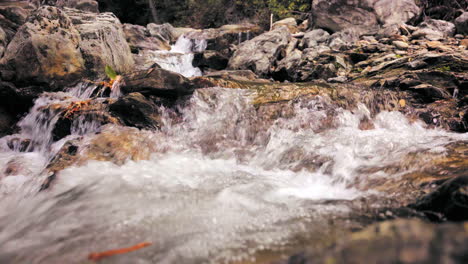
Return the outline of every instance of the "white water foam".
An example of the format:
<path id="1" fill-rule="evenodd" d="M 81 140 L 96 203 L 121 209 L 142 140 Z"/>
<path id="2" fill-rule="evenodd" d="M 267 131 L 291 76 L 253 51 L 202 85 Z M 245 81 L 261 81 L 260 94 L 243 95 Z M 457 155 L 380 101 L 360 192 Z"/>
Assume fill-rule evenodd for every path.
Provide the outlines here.
<path id="1" fill-rule="evenodd" d="M 168 117 L 162 130 L 153 132 L 157 151 L 146 161 L 129 161 L 121 166 L 107 162 L 91 161 L 85 166 L 68 168 L 58 174 L 58 179 L 52 190 L 26 200 L 14 199 L 15 193 L 10 190 L 9 195 L 0 201 L 0 224 L 3 228 L 0 238 L 0 258 L 8 262 L 33 263 L 80 263 L 90 252 L 122 247 L 145 241 L 154 243 L 148 249 L 111 259 L 109 263 L 216 263 L 250 256 L 257 251 L 287 245 L 290 239 L 308 234 L 318 234 L 327 228 L 327 214 L 337 216 L 349 213 L 349 208 L 339 203 L 325 204 L 319 201 L 334 200 L 352 200 L 364 195 L 355 183 L 373 177 L 399 177 L 382 171 L 364 174 L 361 169 L 381 167 L 401 162 L 407 154 L 431 150 L 443 154 L 446 143 L 468 139 L 468 134 L 455 134 L 435 129 L 426 129 L 421 122 L 410 123 L 402 114 L 395 112 L 382 112 L 372 119 L 375 129 L 365 131 L 359 130 L 359 121 L 370 112 L 362 105 L 353 112 L 338 109 L 334 127 L 318 132 L 320 120 L 326 119 L 330 104 L 326 98 L 317 97 L 313 100 L 291 102 L 294 116 L 279 119 L 270 126 L 259 126 L 262 118 L 250 103 L 251 96 L 248 90 L 211 88 L 198 90 L 187 105 L 181 109 L 183 122 L 175 123 Z"/>
<path id="2" fill-rule="evenodd" d="M 159 51 L 155 52 L 155 62 L 164 69 L 178 73 L 186 77 L 192 77 L 201 76 L 202 72 L 199 68 L 193 67 L 192 63 L 194 58 L 194 52 L 202 52 L 206 49 L 207 45 L 206 40 L 193 40 L 188 38 L 182 35 L 172 47 L 170 51 Z"/>

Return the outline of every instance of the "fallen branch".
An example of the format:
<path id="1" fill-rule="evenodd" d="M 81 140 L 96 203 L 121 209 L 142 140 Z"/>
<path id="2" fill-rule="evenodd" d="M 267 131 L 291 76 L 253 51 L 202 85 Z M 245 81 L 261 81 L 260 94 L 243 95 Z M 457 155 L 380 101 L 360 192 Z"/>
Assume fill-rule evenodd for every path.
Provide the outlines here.
<path id="1" fill-rule="evenodd" d="M 91 253 L 88 257 L 89 260 L 96 261 L 100 261 L 101 259 L 117 255 L 124 254 L 131 252 L 150 246 L 153 243 L 145 242 L 133 246 L 131 247 L 118 249 L 106 251 L 104 252 L 95 253 Z"/>

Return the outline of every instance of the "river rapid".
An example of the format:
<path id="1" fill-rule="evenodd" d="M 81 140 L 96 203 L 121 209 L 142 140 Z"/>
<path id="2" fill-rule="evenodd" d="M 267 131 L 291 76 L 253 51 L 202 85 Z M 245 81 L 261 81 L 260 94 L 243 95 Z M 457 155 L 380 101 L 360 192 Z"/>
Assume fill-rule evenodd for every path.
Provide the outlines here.
<path id="1" fill-rule="evenodd" d="M 426 153 L 443 156 L 449 143 L 467 141 L 468 135 L 451 133 L 437 129 L 428 129 L 422 122 L 409 120 L 400 112 L 381 112 L 373 117 L 363 103 L 352 111 L 336 107 L 329 98 L 320 96 L 308 100 L 296 99 L 287 104 L 292 114 L 266 123 L 253 103 L 255 93 L 248 89 L 206 88 L 196 90 L 192 97 L 175 110 L 161 107 L 164 126 L 156 132 L 109 125 L 103 126 L 91 119 L 78 120 L 72 126 L 72 135 L 58 141 L 53 139 L 53 129 L 58 117 L 56 113 L 43 107 L 53 104 L 65 104 L 91 97 L 94 87 L 77 86 L 65 92 L 43 94 L 19 124 L 20 133 L 0 139 L 0 263 L 87 263 L 88 253 L 133 245 L 142 242 L 150 242 L 151 246 L 135 252 L 107 259 L 101 263 L 217 263 L 253 260 L 259 252 L 284 250 L 330 234 L 370 200 L 378 207 L 375 197 L 385 198 L 385 194 L 366 188 L 366 182 L 377 179 L 393 179 L 418 170 L 418 166 L 405 166 L 391 172 L 377 169 L 403 163 L 409 154 Z M 151 149 L 150 159 L 115 162 L 93 160 L 58 171 L 54 185 L 46 191 L 38 191 L 48 175 L 45 167 L 68 140 L 79 139 L 82 144 L 88 144 L 101 133 L 116 134 L 127 132 L 135 135 L 135 144 L 143 149 Z M 362 130 L 359 125 L 363 117 L 372 121 L 373 129 Z M 11 143 L 13 138 L 29 139 L 31 143 L 24 150 L 19 139 Z M 189 75 L 199 75 L 191 69 Z M 324 121 L 331 124 L 323 128 Z"/>

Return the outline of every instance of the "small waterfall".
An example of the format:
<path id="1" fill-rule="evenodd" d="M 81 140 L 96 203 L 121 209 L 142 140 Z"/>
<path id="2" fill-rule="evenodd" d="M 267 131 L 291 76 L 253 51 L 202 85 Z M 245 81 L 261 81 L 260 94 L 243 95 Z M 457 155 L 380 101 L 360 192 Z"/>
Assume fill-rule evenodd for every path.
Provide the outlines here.
<path id="1" fill-rule="evenodd" d="M 182 35 L 172 47 L 170 51 L 159 51 L 155 52 L 155 62 L 164 69 L 178 73 L 186 77 L 192 77 L 201 76 L 202 72 L 199 68 L 193 67 L 194 52 L 203 52 L 207 48 L 207 44 L 206 40 L 193 40 L 188 38 Z"/>

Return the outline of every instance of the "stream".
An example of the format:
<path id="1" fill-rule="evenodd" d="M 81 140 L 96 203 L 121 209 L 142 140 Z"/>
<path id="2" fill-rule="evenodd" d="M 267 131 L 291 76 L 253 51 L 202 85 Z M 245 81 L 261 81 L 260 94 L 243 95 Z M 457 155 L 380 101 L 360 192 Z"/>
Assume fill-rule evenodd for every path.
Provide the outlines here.
<path id="1" fill-rule="evenodd" d="M 64 92 L 42 94 L 30 111 L 19 123 L 20 133 L 0 139 L 0 263 L 86 263 L 88 254 L 150 241 L 151 246 L 135 252 L 103 260 L 102 263 L 229 263 L 248 260 L 253 261 L 259 252 L 285 250 L 332 233 L 337 224 L 332 219 L 345 219 L 357 213 L 369 197 L 384 197 L 381 192 L 365 189 L 367 180 L 396 178 L 419 169 L 417 164 L 402 167 L 390 173 L 377 168 L 397 166 L 411 153 L 428 153 L 444 156 L 447 144 L 468 140 L 468 135 L 451 133 L 437 129 L 428 129 L 421 121 L 412 122 L 399 112 L 382 112 L 373 117 L 363 104 L 351 111 L 334 106 L 329 98 L 319 96 L 308 100 L 295 100 L 289 104 L 292 115 L 266 123 L 252 103 L 256 94 L 248 89 L 230 89 L 219 87 L 198 89 L 188 101 L 178 107 L 179 119 L 173 120 L 174 110 L 161 107 L 164 126 L 156 132 L 101 124 L 91 119 L 84 119 L 72 124 L 72 135 L 55 142 L 52 132 L 58 116 L 53 110 L 44 110 L 44 105 L 66 104 L 91 97 L 95 88 L 78 86 Z M 66 142 L 79 138 L 82 144 L 88 144 L 101 134 L 117 135 L 128 132 L 136 136 L 135 143 L 142 149 L 152 149 L 148 160 L 127 160 L 120 164 L 107 161 L 93 160 L 58 171 L 56 182 L 50 190 L 38 192 L 46 176 L 45 168 Z M 196 69 L 181 65 L 179 72 L 188 76 L 201 75 Z M 374 125 L 373 129 L 363 130 L 358 127 L 363 117 L 369 118 Z M 10 143 L 13 138 L 30 139 L 27 149 L 22 148 L 20 139 Z M 191 55 L 186 48 L 171 51 Z M 326 129 L 320 129 L 322 122 L 332 122 Z M 328 114 L 330 109 L 337 113 L 332 118 Z M 12 163 L 16 171 L 11 173 Z"/>

